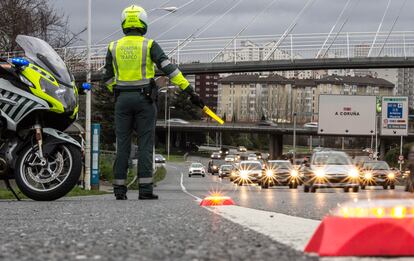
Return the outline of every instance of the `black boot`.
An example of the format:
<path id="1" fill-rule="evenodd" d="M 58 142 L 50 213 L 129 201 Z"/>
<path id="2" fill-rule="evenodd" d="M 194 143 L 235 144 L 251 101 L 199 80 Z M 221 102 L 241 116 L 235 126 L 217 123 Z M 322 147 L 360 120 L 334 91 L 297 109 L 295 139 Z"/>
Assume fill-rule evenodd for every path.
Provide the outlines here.
<path id="1" fill-rule="evenodd" d="M 126 200 L 128 199 L 126 194 L 127 192 L 127 187 L 122 185 L 114 185 L 114 193 L 116 200 Z"/>
<path id="2" fill-rule="evenodd" d="M 144 194 L 139 194 L 139 200 L 156 200 L 158 199 L 158 195 L 151 193 L 146 193 Z"/>

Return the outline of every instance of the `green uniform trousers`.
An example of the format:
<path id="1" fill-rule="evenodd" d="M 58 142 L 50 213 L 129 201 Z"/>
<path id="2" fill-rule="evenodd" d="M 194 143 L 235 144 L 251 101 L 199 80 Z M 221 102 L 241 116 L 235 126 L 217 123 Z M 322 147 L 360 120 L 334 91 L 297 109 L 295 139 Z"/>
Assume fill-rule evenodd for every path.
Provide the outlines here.
<path id="1" fill-rule="evenodd" d="M 116 140 L 117 146 L 116 159 L 114 165 L 114 178 L 113 182 L 114 186 L 125 186 L 128 169 L 128 161 L 130 156 L 131 146 L 131 138 L 133 130 L 137 133 L 138 139 L 138 175 L 139 193 L 142 194 L 152 193 L 153 189 L 153 151 L 156 117 L 157 111 L 155 103 L 152 102 L 150 98 L 139 92 L 131 91 L 120 91 L 115 104 L 115 112 Z"/>

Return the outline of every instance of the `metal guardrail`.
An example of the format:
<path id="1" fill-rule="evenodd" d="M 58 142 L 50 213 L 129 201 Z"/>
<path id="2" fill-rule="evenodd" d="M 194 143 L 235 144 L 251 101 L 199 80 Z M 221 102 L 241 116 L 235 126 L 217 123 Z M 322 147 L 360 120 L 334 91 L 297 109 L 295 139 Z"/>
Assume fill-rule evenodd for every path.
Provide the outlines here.
<path id="1" fill-rule="evenodd" d="M 345 58 L 349 59 L 360 57 L 414 57 L 414 31 L 396 31 L 394 32 L 354 32 L 342 32 L 334 36 L 327 33 L 295 34 L 288 35 L 278 46 L 276 51 L 267 60 L 290 60 L 332 58 Z M 252 36 L 198 38 L 163 40 L 157 41 L 169 55 L 172 61 L 178 64 L 184 64 L 217 62 L 236 63 L 246 61 L 264 61 L 282 35 L 254 35 Z M 61 48 L 56 50 L 68 65 L 72 72 L 84 72 L 86 67 L 86 46 L 77 46 L 73 47 Z M 92 45 L 91 66 L 93 71 L 98 71 L 104 64 L 108 44 Z M 0 53 L 0 57 L 10 58 L 16 56 L 23 56 L 22 52 Z"/>

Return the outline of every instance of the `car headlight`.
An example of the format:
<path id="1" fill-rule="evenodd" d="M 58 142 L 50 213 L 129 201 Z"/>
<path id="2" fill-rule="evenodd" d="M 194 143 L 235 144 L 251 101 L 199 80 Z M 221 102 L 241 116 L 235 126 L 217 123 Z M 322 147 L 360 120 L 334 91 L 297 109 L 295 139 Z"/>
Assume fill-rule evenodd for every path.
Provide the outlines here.
<path id="1" fill-rule="evenodd" d="M 240 178 L 243 179 L 248 179 L 249 178 L 248 171 L 244 170 L 241 170 L 240 173 Z"/>
<path id="2" fill-rule="evenodd" d="M 395 179 L 395 173 L 390 173 L 387 175 L 388 179 Z"/>
<path id="3" fill-rule="evenodd" d="M 230 174 L 231 176 L 235 176 L 236 174 L 233 170 Z"/>
<path id="4" fill-rule="evenodd" d="M 356 177 L 357 179 L 359 175 L 358 170 L 354 169 L 353 169 L 349 171 L 348 175 L 349 177 L 355 179 Z"/>
<path id="5" fill-rule="evenodd" d="M 266 176 L 269 177 L 269 178 L 274 176 L 274 171 L 269 169 L 267 170 L 266 171 Z"/>
<path id="6" fill-rule="evenodd" d="M 299 175 L 298 171 L 295 169 L 294 169 L 290 171 L 290 176 L 294 178 L 297 178 Z"/>
<path id="7" fill-rule="evenodd" d="M 364 174 L 364 178 L 367 180 L 369 180 L 373 178 L 373 174 L 371 172 L 367 172 Z"/>
<path id="8" fill-rule="evenodd" d="M 320 169 L 318 171 L 317 169 L 314 173 L 317 178 L 321 178 L 325 177 L 326 174 L 324 170 Z"/>

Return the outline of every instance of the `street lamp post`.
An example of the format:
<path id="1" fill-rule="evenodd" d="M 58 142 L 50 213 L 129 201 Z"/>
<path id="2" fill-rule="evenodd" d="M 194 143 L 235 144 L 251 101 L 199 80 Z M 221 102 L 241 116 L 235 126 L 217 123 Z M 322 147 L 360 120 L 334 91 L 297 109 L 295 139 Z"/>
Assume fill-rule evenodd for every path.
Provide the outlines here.
<path id="1" fill-rule="evenodd" d="M 296 158 L 296 118 L 297 114 L 295 111 L 293 114 L 293 124 L 294 122 L 293 129 L 293 160 L 297 159 Z"/>
<path id="2" fill-rule="evenodd" d="M 91 90 L 86 92 L 86 101 L 85 124 L 85 168 L 84 183 L 86 191 L 91 189 L 90 183 L 91 173 Z M 86 82 L 90 84 L 91 78 L 91 18 L 92 0 L 88 0 L 88 4 L 87 11 L 88 15 L 87 28 L 87 69 Z"/>
<path id="3" fill-rule="evenodd" d="M 167 118 L 168 102 L 168 90 L 177 88 L 175 87 L 177 86 L 165 86 L 167 87 L 163 87 L 158 90 L 159 93 L 165 93 L 164 111 L 165 116 L 164 119 L 164 128 L 168 127 L 167 126 Z"/>
<path id="4" fill-rule="evenodd" d="M 169 120 L 168 124 L 168 128 L 167 145 L 167 158 L 169 161 L 170 149 L 170 126 L 171 122 Z M 168 118 L 171 119 L 171 109 L 175 109 L 175 107 L 174 106 L 170 106 L 168 110 Z"/>

